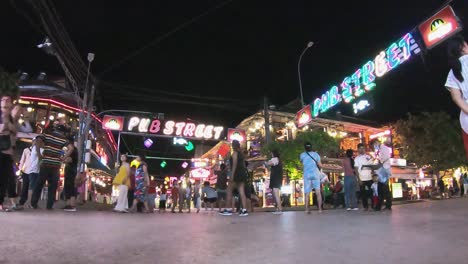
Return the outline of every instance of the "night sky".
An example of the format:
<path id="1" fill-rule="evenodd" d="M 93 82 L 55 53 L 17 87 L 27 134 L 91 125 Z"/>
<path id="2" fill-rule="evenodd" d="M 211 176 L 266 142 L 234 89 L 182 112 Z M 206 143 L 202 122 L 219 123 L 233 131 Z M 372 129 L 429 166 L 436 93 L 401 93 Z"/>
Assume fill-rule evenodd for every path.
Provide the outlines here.
<path id="1" fill-rule="evenodd" d="M 95 53 L 96 58 L 92 65 L 92 73 L 100 82 L 98 104 L 104 109 L 125 109 L 166 113 L 166 118 L 193 119 L 228 126 L 235 126 L 244 118 L 259 109 L 264 95 L 268 96 L 273 104 L 279 106 L 297 98 L 299 94 L 297 71 L 298 57 L 309 40 L 316 44 L 304 55 L 302 63 L 302 77 L 305 101 L 310 103 L 333 85 L 337 85 L 390 44 L 415 28 L 444 4 L 446 0 L 402 1 L 362 1 L 322 1 L 319 8 L 317 2 L 304 0 L 286 1 L 209 0 L 203 1 L 147 1 L 143 2 L 121 1 L 82 1 L 53 1 L 72 40 L 84 59 L 89 51 Z M 372 94 L 375 101 L 374 110 L 361 117 L 384 123 L 403 117 L 408 112 L 444 110 L 456 115 L 457 111 L 443 85 L 448 71 L 443 44 L 422 57 L 417 56 L 381 78 Z M 3 35 L 0 53 L 0 64 L 10 71 L 26 71 L 32 76 L 44 71 L 50 75 L 62 76 L 63 72 L 55 59 L 35 47 L 45 36 L 36 29 L 39 23 L 26 1 L 15 1 L 16 9 L 10 1 L 0 1 L 0 10 Z M 468 25 L 468 1 L 454 0 L 453 5 L 464 26 Z M 347 114 L 349 107 L 333 108 Z M 182 27 L 178 27 L 202 14 L 202 16 Z"/>

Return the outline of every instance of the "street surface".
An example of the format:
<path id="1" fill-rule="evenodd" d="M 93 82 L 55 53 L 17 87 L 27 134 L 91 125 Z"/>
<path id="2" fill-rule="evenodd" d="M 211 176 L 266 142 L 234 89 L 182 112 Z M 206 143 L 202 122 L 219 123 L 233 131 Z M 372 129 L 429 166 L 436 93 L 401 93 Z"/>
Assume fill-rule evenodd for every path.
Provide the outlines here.
<path id="1" fill-rule="evenodd" d="M 0 263 L 144 263 L 237 264 L 268 263 L 356 263 L 391 264 L 408 263 L 417 264 L 468 263 L 468 199 L 453 199 L 395 206 L 392 212 L 349 212 L 342 210 L 328 210 L 320 215 L 315 211 L 310 215 L 299 212 L 287 212 L 280 216 L 259 212 L 243 218 L 237 216 L 227 217 L 203 211 L 199 214 L 118 214 L 106 211 L 94 211 L 84 210 L 74 213 L 68 213 L 58 210 L 51 212 L 43 210 L 8 213 L 0 213 Z"/>

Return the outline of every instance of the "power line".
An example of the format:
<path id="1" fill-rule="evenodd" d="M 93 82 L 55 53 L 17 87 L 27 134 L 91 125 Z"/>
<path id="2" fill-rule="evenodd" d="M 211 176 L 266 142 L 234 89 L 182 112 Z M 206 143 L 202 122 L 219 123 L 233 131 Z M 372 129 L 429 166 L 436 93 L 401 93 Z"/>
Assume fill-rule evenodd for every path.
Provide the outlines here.
<path id="1" fill-rule="evenodd" d="M 158 43 L 177 32 L 205 16 L 218 9 L 223 7 L 228 4 L 235 0 L 227 0 L 211 8 L 199 15 L 193 18 L 188 20 L 170 31 L 152 40 L 148 43 L 142 47 L 132 52 L 125 57 L 119 61 L 113 64 L 109 67 L 97 75 L 101 76 L 108 73 L 117 68 L 132 58 L 138 55 L 145 50 L 150 47 Z"/>

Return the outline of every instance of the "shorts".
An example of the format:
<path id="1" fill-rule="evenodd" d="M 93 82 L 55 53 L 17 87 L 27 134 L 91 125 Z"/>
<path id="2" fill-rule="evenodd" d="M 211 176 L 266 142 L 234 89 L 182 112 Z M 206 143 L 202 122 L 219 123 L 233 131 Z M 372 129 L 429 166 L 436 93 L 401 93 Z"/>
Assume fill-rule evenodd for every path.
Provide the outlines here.
<path id="1" fill-rule="evenodd" d="M 219 189 L 215 190 L 217 191 L 218 200 L 224 200 L 224 202 L 227 198 L 227 191 L 225 190 Z"/>
<path id="2" fill-rule="evenodd" d="M 320 187 L 321 183 L 319 178 L 310 178 L 308 179 L 304 178 L 304 193 L 308 193 L 312 192 L 312 188 L 313 189 L 317 190 L 321 188 Z"/>
<path id="3" fill-rule="evenodd" d="M 38 182 L 39 178 L 39 173 L 30 173 L 29 175 L 28 173 L 29 179 L 29 190 L 33 191 Z"/>
<path id="4" fill-rule="evenodd" d="M 217 198 L 215 197 L 213 198 L 205 198 L 203 199 L 205 203 L 213 203 L 217 202 Z"/>

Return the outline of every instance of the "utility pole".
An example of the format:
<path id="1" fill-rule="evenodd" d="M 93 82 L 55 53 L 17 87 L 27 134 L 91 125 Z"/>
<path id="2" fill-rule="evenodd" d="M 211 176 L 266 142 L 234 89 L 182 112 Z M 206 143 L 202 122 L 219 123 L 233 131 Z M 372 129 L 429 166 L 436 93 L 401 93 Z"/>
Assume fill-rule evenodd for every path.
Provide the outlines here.
<path id="1" fill-rule="evenodd" d="M 268 98 L 265 95 L 264 100 L 264 115 L 265 123 L 264 121 L 265 131 L 265 140 L 267 145 L 271 143 L 270 125 L 269 106 Z"/>

